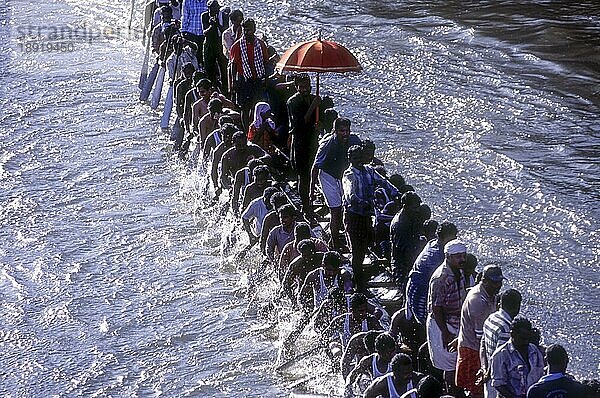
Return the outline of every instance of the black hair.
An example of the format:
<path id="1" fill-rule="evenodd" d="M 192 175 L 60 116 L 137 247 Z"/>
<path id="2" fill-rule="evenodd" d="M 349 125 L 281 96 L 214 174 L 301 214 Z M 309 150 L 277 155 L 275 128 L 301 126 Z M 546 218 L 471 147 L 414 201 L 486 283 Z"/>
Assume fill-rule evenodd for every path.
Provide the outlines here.
<path id="1" fill-rule="evenodd" d="M 347 151 L 348 157 L 352 157 L 355 153 L 360 153 L 362 156 L 363 148 L 363 147 L 359 145 L 353 145 L 349 147 Z"/>
<path id="2" fill-rule="evenodd" d="M 362 141 L 362 145 L 364 149 L 370 149 L 375 150 L 376 147 L 373 141 L 367 138 Z"/>
<path id="3" fill-rule="evenodd" d="M 220 111 L 218 112 L 222 111 L 223 107 L 223 105 L 222 101 L 218 98 L 213 98 L 208 102 L 207 107 L 209 110 Z"/>
<path id="4" fill-rule="evenodd" d="M 233 135 L 238 131 L 238 128 L 233 124 L 229 123 L 225 123 L 221 128 L 221 130 L 222 136 L 224 141 L 228 135 L 229 136 L 233 139 Z"/>
<path id="5" fill-rule="evenodd" d="M 449 238 L 453 238 L 454 239 L 458 233 L 458 231 L 456 225 L 448 221 L 443 221 L 438 227 L 436 231 L 436 236 L 437 234 L 438 239 L 445 240 Z"/>
<path id="6" fill-rule="evenodd" d="M 254 19 L 250 18 L 243 20 L 242 26 L 243 28 L 247 28 L 251 26 L 255 28 L 256 28 L 256 23 Z"/>
<path id="7" fill-rule="evenodd" d="M 270 200 L 275 193 L 279 192 L 279 190 L 275 187 L 268 187 L 264 190 L 263 195 L 265 206 L 267 210 L 271 210 L 271 207 Z"/>
<path id="8" fill-rule="evenodd" d="M 436 220 L 430 219 L 424 221 L 423 225 L 423 229 L 426 236 L 434 235 L 437 231 L 439 224 Z"/>
<path id="9" fill-rule="evenodd" d="M 351 127 L 351 123 L 350 119 L 343 117 L 339 117 L 334 121 L 333 128 L 335 130 L 337 130 L 342 127 L 346 127 L 350 128 Z"/>
<path id="10" fill-rule="evenodd" d="M 233 135 L 233 140 L 236 140 L 242 137 L 245 139 L 246 139 L 246 134 L 244 132 L 240 131 L 236 131 Z"/>
<path id="11" fill-rule="evenodd" d="M 520 330 L 531 331 L 532 327 L 531 323 L 527 318 L 523 317 L 518 317 L 513 320 L 513 322 L 511 326 L 511 331 L 517 330 L 518 329 Z"/>
<path id="12" fill-rule="evenodd" d="M 307 239 L 311 237 L 311 232 L 309 224 L 305 222 L 300 222 L 296 224 L 295 228 L 294 233 L 296 240 L 298 240 Z"/>
<path id="13" fill-rule="evenodd" d="M 303 239 L 298 243 L 297 248 L 298 252 L 303 252 L 305 248 L 312 248 L 313 252 L 315 249 L 315 244 L 313 240 L 309 239 Z"/>
<path id="14" fill-rule="evenodd" d="M 213 87 L 213 86 L 212 82 L 209 79 L 203 78 L 197 82 L 196 87 L 205 89 L 207 90 Z"/>
<path id="15" fill-rule="evenodd" d="M 295 85 L 297 85 L 299 84 L 307 81 L 310 82 L 310 78 L 308 74 L 304 73 L 299 73 L 294 76 L 294 81 Z"/>
<path id="16" fill-rule="evenodd" d="M 389 332 L 384 332 L 379 335 L 375 340 L 375 350 L 379 353 L 395 349 L 396 345 L 396 341 Z"/>
<path id="17" fill-rule="evenodd" d="M 378 336 L 382 333 L 382 331 L 376 330 L 367 331 L 363 339 L 363 343 L 366 349 L 369 353 L 371 353 L 375 351 L 375 341 Z"/>
<path id="18" fill-rule="evenodd" d="M 242 11 L 238 9 L 234 9 L 229 15 L 229 19 L 232 20 L 236 19 L 238 17 L 242 19 L 243 19 L 243 15 Z"/>
<path id="19" fill-rule="evenodd" d="M 431 208 L 426 204 L 421 204 L 419 210 L 419 216 L 421 219 L 422 220 L 427 220 L 431 217 L 432 213 Z"/>
<path id="20" fill-rule="evenodd" d="M 288 203 L 288 200 L 286 196 L 283 192 L 278 192 L 274 194 L 273 194 L 270 201 L 271 205 L 274 210 L 277 210 L 281 207 Z"/>
<path id="21" fill-rule="evenodd" d="M 418 383 L 417 390 L 417 394 L 419 398 L 439 398 L 443 393 L 443 387 L 441 382 L 437 379 L 431 375 L 427 375 Z"/>
<path id="22" fill-rule="evenodd" d="M 399 353 L 394 356 L 391 361 L 390 365 L 393 373 L 397 373 L 400 369 L 400 367 L 405 366 L 412 365 L 412 360 L 410 356 L 404 353 Z"/>
<path id="23" fill-rule="evenodd" d="M 361 293 L 355 293 L 350 297 L 349 304 L 350 308 L 353 309 L 357 308 L 368 303 L 367 299 L 365 295 Z"/>
<path id="24" fill-rule="evenodd" d="M 324 254 L 322 261 L 323 266 L 327 265 L 331 265 L 337 267 L 341 266 L 341 257 L 339 253 L 335 251 L 329 251 Z"/>
<path id="25" fill-rule="evenodd" d="M 511 312 L 516 312 L 519 310 L 522 300 L 522 296 L 520 292 L 515 289 L 511 288 L 502 293 L 500 297 L 500 307 Z"/>
<path id="26" fill-rule="evenodd" d="M 568 353 L 562 345 L 558 344 L 553 344 L 546 348 L 545 355 L 549 366 L 557 366 L 566 365 L 568 362 Z"/>
<path id="27" fill-rule="evenodd" d="M 392 174 L 389 178 L 389 182 L 397 189 L 399 189 L 406 184 L 404 177 L 399 174 Z"/>
<path id="28" fill-rule="evenodd" d="M 421 202 L 421 198 L 415 193 L 411 191 L 403 194 L 401 198 L 401 202 L 403 206 L 420 206 Z"/>
<path id="29" fill-rule="evenodd" d="M 285 204 L 278 209 L 278 212 L 280 216 L 295 216 L 296 212 L 294 208 L 291 204 Z"/>
<path id="30" fill-rule="evenodd" d="M 268 166 L 264 165 L 265 164 L 261 164 L 257 166 L 256 166 L 253 171 L 253 176 L 255 177 L 261 174 L 263 174 L 268 175 L 270 172 Z"/>

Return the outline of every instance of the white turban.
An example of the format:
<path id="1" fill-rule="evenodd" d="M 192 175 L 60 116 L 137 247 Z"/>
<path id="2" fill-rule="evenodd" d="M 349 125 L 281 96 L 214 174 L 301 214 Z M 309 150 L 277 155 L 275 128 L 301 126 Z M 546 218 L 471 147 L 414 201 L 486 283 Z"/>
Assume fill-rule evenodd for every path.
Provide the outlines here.
<path id="1" fill-rule="evenodd" d="M 454 239 L 449 242 L 445 245 L 444 252 L 445 254 L 450 255 L 462 253 L 466 253 L 467 252 L 467 248 L 466 246 L 462 241 L 458 239 Z"/>

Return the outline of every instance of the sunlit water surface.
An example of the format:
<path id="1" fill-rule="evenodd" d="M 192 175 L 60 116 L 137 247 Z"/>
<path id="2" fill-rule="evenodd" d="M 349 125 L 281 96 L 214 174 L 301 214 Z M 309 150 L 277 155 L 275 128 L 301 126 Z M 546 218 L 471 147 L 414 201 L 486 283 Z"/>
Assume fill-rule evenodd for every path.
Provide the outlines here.
<path id="1" fill-rule="evenodd" d="M 168 138 L 156 129 L 159 115 L 137 101 L 137 80 L 144 50 L 134 34 L 128 34 L 129 1 L 106 2 L 77 0 L 30 2 L 12 0 L 1 10 L 0 145 L 0 315 L 0 393 L 4 396 L 286 396 L 299 375 L 278 375 L 273 371 L 279 335 L 277 315 L 248 300 L 246 269 L 257 266 L 259 258 L 252 252 L 244 263 L 223 261 L 218 247 L 223 233 L 232 228 L 218 211 L 203 204 L 201 175 L 172 157 Z M 353 130 L 376 141 L 379 155 L 392 170 L 403 174 L 433 210 L 434 219 L 454 221 L 482 264 L 501 263 L 510 285 L 521 290 L 525 299 L 523 311 L 541 329 L 546 343 L 561 342 L 571 354 L 571 371 L 581 378 L 600 377 L 599 248 L 600 151 L 599 92 L 600 8 L 592 1 L 570 6 L 570 2 L 359 2 L 331 1 L 235 3 L 257 19 L 260 30 L 280 52 L 297 41 L 313 38 L 321 26 L 325 38 L 341 42 L 357 54 L 365 70 L 361 75 L 323 77 L 322 90 L 333 97 L 340 112 L 353 120 Z M 121 27 L 120 38 L 75 40 L 73 52 L 25 52 L 18 37 L 23 28 L 65 26 L 94 28 Z M 316 377 L 311 384 L 326 384 L 322 369 L 298 372 Z M 133 27 L 140 25 L 141 5 L 138 1 Z M 264 290 L 258 302 L 264 302 L 273 291 Z"/>

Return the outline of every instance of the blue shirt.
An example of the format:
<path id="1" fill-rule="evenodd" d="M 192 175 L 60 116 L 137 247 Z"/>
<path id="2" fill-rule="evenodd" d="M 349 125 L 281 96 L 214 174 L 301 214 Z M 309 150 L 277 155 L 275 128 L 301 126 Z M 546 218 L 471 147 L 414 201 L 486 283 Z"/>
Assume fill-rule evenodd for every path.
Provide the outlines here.
<path id="1" fill-rule="evenodd" d="M 533 384 L 537 383 L 544 373 L 544 367 L 543 356 L 537 347 L 532 344 L 528 344 L 528 361 L 526 363 L 514 346 L 513 346 L 512 339 L 498 348 L 491 357 L 491 382 L 493 387 L 502 386 L 507 386 L 517 396 L 525 396 L 527 391 Z"/>
<path id="2" fill-rule="evenodd" d="M 203 30 L 202 26 L 201 17 L 202 13 L 208 10 L 207 0 L 183 0 L 182 7 L 182 20 L 181 31 L 190 33 L 199 36 L 203 36 Z"/>
<path id="3" fill-rule="evenodd" d="M 350 134 L 347 144 L 342 143 L 334 132 L 327 135 L 320 141 L 314 163 L 314 167 L 318 168 L 337 179 L 341 179 L 344 172 L 348 167 L 350 163 L 349 162 L 347 152 L 349 147 L 355 145 L 361 145 L 362 142 L 358 136 L 354 134 Z"/>
<path id="4" fill-rule="evenodd" d="M 421 325 L 425 325 L 427 314 L 427 297 L 429 285 L 429 281 L 433 273 L 443 262 L 445 257 L 442 249 L 439 245 L 436 238 L 427 243 L 415 261 L 408 277 L 407 289 L 406 293 L 407 301 L 407 310 Z"/>
<path id="5" fill-rule="evenodd" d="M 343 190 L 343 203 L 346 210 L 353 213 L 363 216 L 369 216 L 374 214 L 374 203 L 373 205 L 375 186 L 384 186 L 391 190 L 396 196 L 398 193 L 397 189 L 381 176 L 368 164 L 360 168 L 349 166 L 343 174 L 342 182 Z"/>

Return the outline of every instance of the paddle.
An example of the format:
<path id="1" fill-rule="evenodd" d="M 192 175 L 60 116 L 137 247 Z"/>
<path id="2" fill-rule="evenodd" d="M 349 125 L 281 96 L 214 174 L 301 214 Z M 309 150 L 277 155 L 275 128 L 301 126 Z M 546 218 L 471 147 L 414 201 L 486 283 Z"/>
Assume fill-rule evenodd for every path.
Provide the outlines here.
<path id="1" fill-rule="evenodd" d="M 281 372 L 282 370 L 287 368 L 292 365 L 296 362 L 317 352 L 325 348 L 322 344 L 312 348 L 302 353 L 297 355 L 280 365 L 275 369 L 277 372 Z"/>
<path id="2" fill-rule="evenodd" d="M 169 87 L 165 104 L 163 114 L 160 125 L 162 129 L 167 129 L 168 127 L 171 114 L 173 106 L 174 82 L 176 80 L 177 76 L 179 60 L 181 54 L 177 51 L 176 47 L 177 43 L 175 41 L 174 46 L 174 50 L 177 53 L 175 61 L 174 70 L 172 78 L 169 83 Z"/>
<path id="3" fill-rule="evenodd" d="M 163 85 L 166 71 L 165 65 L 160 65 L 160 66 L 156 80 L 156 84 L 152 93 L 151 104 L 150 102 L 151 109 L 156 110 L 158 107 L 161 98 Z"/>
<path id="4" fill-rule="evenodd" d="M 148 77 L 148 64 L 150 52 L 150 41 L 148 38 L 148 40 L 145 47 L 145 53 L 139 81 L 139 87 L 142 91 L 144 89 L 146 81 Z M 144 37 L 145 39 L 145 35 L 144 33 Z"/>
<path id="5" fill-rule="evenodd" d="M 177 150 L 180 148 L 183 138 L 183 129 L 181 125 L 181 120 L 179 116 L 177 116 L 171 134 L 171 140 L 174 141 L 174 149 Z"/>
<path id="6" fill-rule="evenodd" d="M 157 76 L 157 74 L 159 70 L 159 64 L 158 59 L 157 59 L 150 73 L 145 81 L 144 86 L 140 94 L 140 101 L 147 101 L 149 97 L 150 93 L 152 89 Z"/>
<path id="7" fill-rule="evenodd" d="M 131 28 L 134 14 L 135 0 L 131 0 L 131 6 L 130 17 L 128 26 L 128 30 L 131 31 Z"/>

